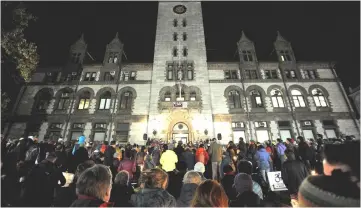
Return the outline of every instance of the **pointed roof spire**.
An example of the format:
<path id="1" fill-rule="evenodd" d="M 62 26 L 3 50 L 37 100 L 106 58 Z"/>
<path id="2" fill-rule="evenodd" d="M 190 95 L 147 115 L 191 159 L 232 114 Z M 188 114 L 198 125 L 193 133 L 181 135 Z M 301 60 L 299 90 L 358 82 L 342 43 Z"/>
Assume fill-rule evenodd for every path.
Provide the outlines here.
<path id="1" fill-rule="evenodd" d="M 241 33 L 241 37 L 239 41 L 240 42 L 251 42 L 247 37 L 242 29 Z"/>
<path id="2" fill-rule="evenodd" d="M 277 31 L 277 36 L 276 41 L 281 41 L 288 42 L 284 37 L 283 38 L 279 31 Z"/>
<path id="3" fill-rule="evenodd" d="M 115 36 L 115 39 L 119 39 L 118 36 L 118 31 Z"/>
<path id="4" fill-rule="evenodd" d="M 74 44 L 75 45 L 86 45 L 84 38 L 84 33 L 82 33 L 80 37 Z"/>
<path id="5" fill-rule="evenodd" d="M 116 34 L 112 41 L 110 42 L 113 43 L 121 43 L 120 39 L 119 38 L 119 34 L 117 31 Z"/>
<path id="6" fill-rule="evenodd" d="M 85 41 L 84 40 L 84 33 L 82 33 L 80 39 L 81 40 Z"/>

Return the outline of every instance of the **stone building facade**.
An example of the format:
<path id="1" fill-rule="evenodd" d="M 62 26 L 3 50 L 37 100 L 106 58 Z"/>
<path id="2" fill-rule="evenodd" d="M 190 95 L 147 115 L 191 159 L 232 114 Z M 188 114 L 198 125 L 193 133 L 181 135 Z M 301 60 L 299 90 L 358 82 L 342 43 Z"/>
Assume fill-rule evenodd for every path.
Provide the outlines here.
<path id="1" fill-rule="evenodd" d="M 159 2 L 155 43 L 154 62 L 149 64 L 127 63 L 122 62 L 123 46 L 117 35 L 106 47 L 103 64 L 85 64 L 87 45 L 83 36 L 71 47 L 69 61 L 63 68 L 39 68 L 33 76 L 30 84 L 22 90 L 11 122 L 6 133 L 9 137 L 18 137 L 22 135 L 37 134 L 40 140 L 62 137 L 66 139 L 75 139 L 82 134 L 91 140 L 113 140 L 142 144 L 144 137 L 190 141 L 217 137 L 221 137 L 222 144 L 232 140 L 237 143 L 239 137 L 262 142 L 269 139 L 296 137 L 301 135 L 307 138 L 314 138 L 317 133 L 329 138 L 344 134 L 360 136 L 357 124 L 353 118 L 355 113 L 350 106 L 349 101 L 331 63 L 297 61 L 290 43 L 278 33 L 274 41 L 275 60 L 271 62 L 258 61 L 253 42 L 243 33 L 237 43 L 239 62 L 208 62 L 207 58 L 201 6 L 201 2 Z"/>

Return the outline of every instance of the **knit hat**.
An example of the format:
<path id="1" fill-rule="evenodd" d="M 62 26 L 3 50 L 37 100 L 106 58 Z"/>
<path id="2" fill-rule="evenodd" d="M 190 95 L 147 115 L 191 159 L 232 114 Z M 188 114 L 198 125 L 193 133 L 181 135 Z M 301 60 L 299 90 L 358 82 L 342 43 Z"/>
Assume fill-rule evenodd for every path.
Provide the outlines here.
<path id="1" fill-rule="evenodd" d="M 351 181 L 348 173 L 344 173 L 339 170 L 333 171 L 331 176 L 322 175 L 314 176 L 310 176 L 305 179 L 302 183 L 299 189 L 298 198 L 300 206 L 312 207 L 316 206 L 325 207 L 360 207 L 360 190 L 356 183 Z"/>
<path id="2" fill-rule="evenodd" d="M 234 186 L 237 192 L 237 193 L 241 194 L 246 191 L 252 191 L 253 187 L 253 184 L 251 176 L 245 173 L 240 173 L 236 175 L 234 179 L 234 183 L 233 186 Z"/>
<path id="3" fill-rule="evenodd" d="M 206 172 L 205 171 L 205 167 L 203 163 L 201 162 L 197 162 L 194 167 L 194 171 L 202 173 Z"/>

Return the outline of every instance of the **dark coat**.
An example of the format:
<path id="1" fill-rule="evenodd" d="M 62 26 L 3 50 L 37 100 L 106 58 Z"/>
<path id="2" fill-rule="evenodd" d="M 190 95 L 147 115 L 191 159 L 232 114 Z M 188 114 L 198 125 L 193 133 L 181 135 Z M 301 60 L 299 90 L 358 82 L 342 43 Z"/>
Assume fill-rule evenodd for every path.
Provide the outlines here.
<path id="1" fill-rule="evenodd" d="M 309 175 L 308 171 L 306 167 L 301 161 L 295 160 L 289 160 L 285 162 L 284 163 L 281 172 L 282 179 L 288 190 L 290 194 L 294 194 L 298 193 L 298 189 L 304 179 Z"/>
<path id="2" fill-rule="evenodd" d="M 67 168 L 67 162 L 66 164 L 67 160 L 66 153 L 63 151 L 55 151 L 56 157 L 57 155 L 56 165 L 61 168 L 61 170 L 65 172 Z"/>
<path id="3" fill-rule="evenodd" d="M 58 181 L 60 181 L 60 186 L 64 185 L 66 181 L 65 178 L 60 170 L 56 168 L 54 164 L 46 160 L 44 160 L 33 168 L 25 181 L 23 193 L 22 197 L 22 201 L 23 205 L 28 206 L 50 206 L 53 201 L 54 193 L 55 189 L 59 187 Z"/>
<path id="4" fill-rule="evenodd" d="M 88 154 L 87 150 L 83 147 L 79 147 L 75 152 L 74 157 L 75 169 L 76 171 L 77 166 L 82 163 L 88 160 L 89 160 Z"/>
<path id="5" fill-rule="evenodd" d="M 62 187 L 58 189 L 57 190 L 55 199 L 53 204 L 55 208 L 56 207 L 68 207 L 77 199 L 76 190 L 76 184 L 74 183 L 70 183 L 68 187 Z"/>
<path id="6" fill-rule="evenodd" d="M 235 176 L 232 174 L 228 174 L 224 176 L 221 181 L 221 184 L 225 191 L 230 201 L 236 198 L 236 191 L 233 187 L 234 181 Z"/>
<path id="7" fill-rule="evenodd" d="M 77 200 L 76 200 L 72 203 L 70 207 L 112 207 L 113 205 L 112 203 L 108 203 L 96 198 L 91 197 L 82 195 L 79 195 Z"/>
<path id="8" fill-rule="evenodd" d="M 170 194 L 176 198 L 177 198 L 181 195 L 180 194 L 181 191 L 180 186 L 181 188 L 183 183 L 182 183 L 185 173 L 186 172 L 178 172 L 170 171 L 172 172 L 167 172 L 168 174 L 168 185 L 167 190 L 169 193 Z"/>
<path id="9" fill-rule="evenodd" d="M 131 198 L 131 204 L 136 207 L 174 207 L 176 206 L 176 202 L 175 198 L 166 191 L 166 190 L 158 188 L 151 189 L 147 188 L 143 188 L 145 189 L 141 189 L 138 193 L 132 195 Z"/>
<path id="10" fill-rule="evenodd" d="M 113 202 L 115 207 L 130 207 L 131 205 L 130 200 L 132 195 L 135 193 L 132 187 L 130 186 L 121 185 L 117 184 L 113 184 L 113 186 L 111 192 L 110 202 Z"/>
<path id="11" fill-rule="evenodd" d="M 191 201 L 192 200 L 196 190 L 198 186 L 197 184 L 190 183 L 188 184 L 183 184 L 180 195 L 180 197 L 178 198 L 176 203 L 177 207 L 190 207 Z"/>
<path id="12" fill-rule="evenodd" d="M 195 161 L 195 156 L 192 151 L 186 151 L 182 153 L 183 158 L 185 163 L 186 163 L 187 167 L 188 170 L 192 170 L 194 169 Z"/>
<path id="13" fill-rule="evenodd" d="M 185 159 L 181 156 L 184 156 L 181 154 L 185 151 L 184 148 L 180 145 L 178 145 L 174 150 L 174 151 L 176 154 L 178 158 L 178 161 L 182 161 Z"/>
<path id="14" fill-rule="evenodd" d="M 257 194 L 256 194 L 252 191 L 248 191 L 244 192 L 235 199 L 237 200 L 232 200 L 230 203 L 230 207 L 261 207 L 261 200 Z"/>
<path id="15" fill-rule="evenodd" d="M 114 147 L 110 146 L 108 146 L 105 151 L 104 154 L 104 165 L 109 166 L 109 167 L 112 166 L 113 162 L 113 158 L 114 154 L 116 151 Z"/>
<path id="16" fill-rule="evenodd" d="M 313 159 L 312 158 L 312 151 L 308 144 L 305 142 L 300 142 L 298 146 L 298 154 L 301 158 L 304 161 Z"/>

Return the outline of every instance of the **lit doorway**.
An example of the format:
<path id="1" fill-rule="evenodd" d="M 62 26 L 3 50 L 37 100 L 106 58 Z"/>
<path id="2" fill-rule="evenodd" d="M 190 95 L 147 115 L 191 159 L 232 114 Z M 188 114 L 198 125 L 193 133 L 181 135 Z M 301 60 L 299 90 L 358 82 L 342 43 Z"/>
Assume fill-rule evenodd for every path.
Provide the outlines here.
<path id="1" fill-rule="evenodd" d="M 175 124 L 172 130 L 172 139 L 176 142 L 182 141 L 183 144 L 186 144 L 188 142 L 189 134 L 189 130 L 187 125 L 183 123 L 180 122 L 180 123 Z"/>

